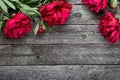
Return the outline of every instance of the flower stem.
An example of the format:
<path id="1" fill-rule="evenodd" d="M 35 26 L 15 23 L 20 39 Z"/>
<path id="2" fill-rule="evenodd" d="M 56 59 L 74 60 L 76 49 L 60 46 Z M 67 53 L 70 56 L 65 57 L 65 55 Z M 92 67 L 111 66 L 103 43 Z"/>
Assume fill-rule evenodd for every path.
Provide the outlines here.
<path id="1" fill-rule="evenodd" d="M 41 15 L 38 11 L 34 10 L 35 14 L 36 12 L 41 18 Z"/>
<path id="2" fill-rule="evenodd" d="M 3 14 L 8 17 L 10 17 L 7 13 L 0 9 L 0 10 L 2 13 Z"/>

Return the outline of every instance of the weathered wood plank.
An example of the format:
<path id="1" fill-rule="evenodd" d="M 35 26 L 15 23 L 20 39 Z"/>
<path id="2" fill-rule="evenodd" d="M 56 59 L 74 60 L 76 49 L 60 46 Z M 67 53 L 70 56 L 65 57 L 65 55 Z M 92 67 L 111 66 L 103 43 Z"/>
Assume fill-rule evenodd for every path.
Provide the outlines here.
<path id="1" fill-rule="evenodd" d="M 0 59 L 0 65 L 7 65 L 7 61 L 9 61 L 8 58 L 9 60 L 9 56 L 8 55 L 12 53 L 11 52 L 11 47 L 12 49 L 11 45 L 0 45 L 0 56 L 1 54 Z M 6 55 L 6 54 L 7 54 L 7 55 Z"/>
<path id="2" fill-rule="evenodd" d="M 94 43 L 108 43 L 101 35 L 98 30 L 98 25 L 66 25 L 62 26 L 58 26 L 54 28 L 54 30 L 48 33 L 43 34 L 45 35 L 40 35 L 34 36 L 31 34 L 28 35 L 20 39 L 7 39 L 1 36 L 0 39 L 0 44 L 81 44 L 85 43 L 83 44 Z"/>
<path id="3" fill-rule="evenodd" d="M 98 24 L 99 22 L 99 18 L 103 15 L 100 13 L 101 14 L 96 14 L 90 11 L 87 6 L 83 5 L 73 5 L 73 9 L 72 9 L 70 18 L 67 22 L 66 24 Z M 108 11 L 110 11 L 114 13 L 117 18 L 119 17 L 120 19 L 119 14 L 120 16 L 120 10 L 116 8 L 117 9 L 108 9 L 110 10 L 107 9 L 103 12 Z"/>
<path id="4" fill-rule="evenodd" d="M 70 19 L 68 20 L 66 24 L 98 24 L 99 22 L 99 18 L 101 15 L 100 14 L 96 14 L 92 12 L 84 5 L 73 5 L 72 11 L 71 12 Z"/>
<path id="5" fill-rule="evenodd" d="M 73 4 L 82 4 L 82 0 L 65 0 Z"/>
<path id="6" fill-rule="evenodd" d="M 0 60 L 0 65 L 16 65 L 39 64 L 119 64 L 119 47 L 117 44 L 113 47 L 112 48 L 110 47 L 114 45 L 111 45 L 102 37 L 97 28 L 98 28 L 98 24 L 100 15 L 99 14 L 95 14 L 91 12 L 83 5 L 74 5 L 71 14 L 71 16 L 68 22 L 67 21 L 67 25 L 59 26 L 55 27 L 54 30 L 43 35 L 34 37 L 31 33 L 27 36 L 21 39 L 17 39 L 13 40 L 3 38 L 1 33 L 0 40 L 1 49 L 0 56 L 1 62 Z M 86 54 L 86 53 L 90 53 L 94 55 L 93 56 L 91 55 Z M 91 44 L 94 45 L 91 50 Z M 116 15 L 117 16 L 120 12 L 118 11 Z M 47 45 L 49 44 L 56 44 L 54 45 Z M 107 45 L 107 48 L 105 45 L 105 48 L 103 44 Z M 10 45 L 10 44 L 14 44 L 14 45 Z M 62 52 L 62 50 L 64 51 L 66 52 Z M 107 50 L 107 54 L 106 56 L 106 52 Z M 42 52 L 42 56 L 41 58 L 41 54 Z M 20 45 L 15 45 L 17 44 L 19 44 Z M 71 0 L 72 3 L 73 0 Z M 52 48 L 52 49 L 50 48 L 51 46 Z M 33 49 L 34 51 L 34 52 L 32 51 Z M 61 54 L 58 53 L 61 52 Z M 98 46 L 101 45 L 103 46 Z M 97 46 L 97 51 L 96 49 Z M 108 51 L 111 50 L 113 51 Z M 19 49 L 20 47 L 20 51 Z M 69 56 L 68 54 L 69 52 Z"/>
<path id="7" fill-rule="evenodd" d="M 63 65 L 60 65 L 56 66 L 8 66 L 2 67 L 1 65 L 0 70 L 0 79 L 3 80 L 119 80 L 120 78 L 120 66 L 115 65 L 117 66 L 109 65 L 103 66 L 91 65 L 93 66 L 85 65 L 81 66 L 77 65 L 73 66 L 71 65 L 67 66 Z"/>
<path id="8" fill-rule="evenodd" d="M 9 57 L 3 56 L 1 57 L 0 58 L 0 65 L 7 65 L 7 59 L 9 59 Z"/>
<path id="9" fill-rule="evenodd" d="M 90 11 L 87 6 L 83 5 L 73 5 L 73 7 L 71 13 L 70 18 L 67 22 L 66 24 L 98 24 L 99 22 L 99 18 L 103 15 L 101 14 L 96 14 Z M 119 9 L 114 9 L 112 10 L 107 10 L 105 11 L 110 11 L 114 13 L 116 17 L 119 17 L 120 13 Z"/>
<path id="10" fill-rule="evenodd" d="M 90 44 L 72 45 L 62 45 L 58 44 L 60 45 L 11 45 L 8 47 L 6 47 L 6 50 L 2 49 L 0 49 L 0 51 L 3 51 L 0 54 L 0 59 L 2 59 L 4 55 L 5 56 L 4 61 L 5 59 L 6 63 L 5 65 L 30 65 L 51 64 L 57 65 L 64 64 L 81 64 L 79 65 L 86 64 L 120 64 L 120 54 L 119 56 L 120 50 L 119 51 L 120 45 L 100 44 Z M 5 64 L 0 64 L 0 65 L 4 65 Z"/>

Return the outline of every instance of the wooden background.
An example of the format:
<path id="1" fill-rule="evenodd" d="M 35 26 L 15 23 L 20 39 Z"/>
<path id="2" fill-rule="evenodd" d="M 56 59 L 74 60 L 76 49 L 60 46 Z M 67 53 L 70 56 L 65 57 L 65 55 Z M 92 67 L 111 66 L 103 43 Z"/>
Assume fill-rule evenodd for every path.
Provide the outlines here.
<path id="1" fill-rule="evenodd" d="M 0 80 L 120 80 L 120 43 L 114 44 L 109 44 L 101 35 L 98 30 L 98 26 L 100 14 L 95 14 L 89 11 L 87 7 L 81 3 L 81 0 L 66 0 L 72 3 L 74 3 L 72 12 L 69 20 L 65 25 L 59 26 L 54 27 L 53 31 L 45 33 L 44 35 L 37 35 L 35 38 L 31 33 L 29 34 L 25 37 L 21 39 L 14 40 L 6 39 L 2 36 L 4 34 L 0 33 L 0 44 Z M 116 16 L 120 14 L 120 12 L 116 10 Z"/>

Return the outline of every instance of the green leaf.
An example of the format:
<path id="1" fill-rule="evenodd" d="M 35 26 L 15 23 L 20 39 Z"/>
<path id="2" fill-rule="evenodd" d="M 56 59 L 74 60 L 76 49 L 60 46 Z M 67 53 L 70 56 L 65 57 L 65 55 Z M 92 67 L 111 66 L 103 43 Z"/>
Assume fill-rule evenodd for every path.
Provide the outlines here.
<path id="1" fill-rule="evenodd" d="M 6 16 L 2 16 L 2 20 L 4 21 L 8 19 L 10 19 Z"/>
<path id="2" fill-rule="evenodd" d="M 41 23 L 43 26 L 43 28 L 47 30 L 48 31 L 52 31 L 52 27 L 50 26 L 45 22 Z"/>
<path id="3" fill-rule="evenodd" d="M 116 8 L 118 4 L 118 1 L 116 0 L 111 0 L 110 3 L 110 4 L 112 8 Z"/>
<path id="4" fill-rule="evenodd" d="M 32 18 L 33 18 L 38 15 L 35 13 L 36 12 L 26 10 L 23 8 L 20 9 L 21 11 L 22 12 L 28 16 Z"/>
<path id="5" fill-rule="evenodd" d="M 43 4 L 47 3 L 48 1 L 49 0 L 44 0 Z"/>
<path id="6" fill-rule="evenodd" d="M 15 2 L 19 2 L 19 0 L 11 0 L 9 1 Z"/>
<path id="7" fill-rule="evenodd" d="M 4 12 L 8 13 L 8 9 L 5 3 L 1 0 L 0 1 L 0 7 Z"/>
<path id="8" fill-rule="evenodd" d="M 34 28 L 33 30 L 34 36 L 37 34 L 39 27 L 40 23 L 38 22 Z"/>
<path id="9" fill-rule="evenodd" d="M 13 4 L 13 3 L 7 0 L 4 0 L 5 3 L 10 7 L 15 10 L 16 8 Z"/>
<path id="10" fill-rule="evenodd" d="M 4 22 L 0 21 L 0 31 L 2 29 L 3 23 Z"/>
<path id="11" fill-rule="evenodd" d="M 29 6 L 22 3 L 19 3 L 20 9 L 23 13 L 32 18 L 33 18 L 38 15 L 36 14 L 38 13 L 36 13 L 38 9 L 39 8 L 33 8 Z"/>
<path id="12" fill-rule="evenodd" d="M 41 20 L 41 24 L 44 30 L 45 29 L 46 30 L 47 29 L 47 25 L 42 21 L 44 20 Z"/>
<path id="13" fill-rule="evenodd" d="M 38 3 L 39 0 L 28 0 L 30 1 L 26 1 L 26 3 L 30 4 L 34 3 Z"/>

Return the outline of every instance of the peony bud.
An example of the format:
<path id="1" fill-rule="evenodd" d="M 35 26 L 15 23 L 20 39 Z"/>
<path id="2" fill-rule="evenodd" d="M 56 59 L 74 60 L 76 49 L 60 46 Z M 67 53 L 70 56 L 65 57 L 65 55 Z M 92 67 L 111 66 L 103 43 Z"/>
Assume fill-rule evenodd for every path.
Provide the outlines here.
<path id="1" fill-rule="evenodd" d="M 118 1 L 116 0 L 110 0 L 110 7 L 112 8 L 116 8 L 118 3 Z"/>
<path id="2" fill-rule="evenodd" d="M 38 31 L 39 34 L 42 34 L 46 32 L 46 28 L 45 30 L 42 25 L 40 25 Z"/>

